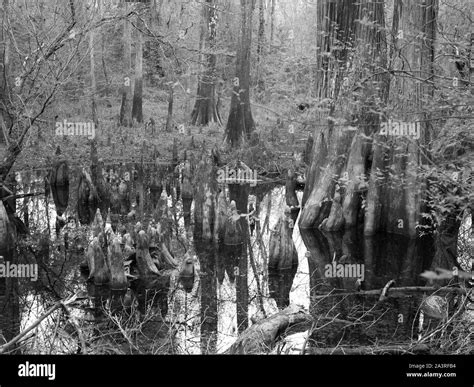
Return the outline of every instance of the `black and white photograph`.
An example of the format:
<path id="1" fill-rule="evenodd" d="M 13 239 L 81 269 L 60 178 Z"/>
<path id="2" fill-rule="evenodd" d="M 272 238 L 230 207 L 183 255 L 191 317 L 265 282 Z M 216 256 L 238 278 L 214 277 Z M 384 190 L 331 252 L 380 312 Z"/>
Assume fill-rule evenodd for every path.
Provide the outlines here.
<path id="1" fill-rule="evenodd" d="M 0 0 L 0 356 L 0 387 L 21 384 L 43 385 L 145 383 L 145 376 L 172 383 L 206 384 L 245 383 L 298 385 L 320 383 L 472 386 L 474 382 L 474 223 L 474 0 Z"/>

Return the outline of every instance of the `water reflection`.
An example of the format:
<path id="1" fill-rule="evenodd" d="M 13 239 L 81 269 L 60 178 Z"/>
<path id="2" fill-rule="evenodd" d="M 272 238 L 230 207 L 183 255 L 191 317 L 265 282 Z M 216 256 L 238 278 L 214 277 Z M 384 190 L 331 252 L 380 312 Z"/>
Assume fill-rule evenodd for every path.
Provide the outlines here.
<path id="1" fill-rule="evenodd" d="M 184 209 L 179 216 L 169 215 L 167 219 L 185 230 L 188 246 L 187 256 L 193 257 L 193 276 L 182 281 L 177 272 L 164 277 L 163 282 L 154 288 L 137 279 L 131 281 L 130 288 L 114 292 L 91 283 L 87 284 L 93 320 L 97 323 L 104 319 L 103 311 L 118 315 L 135 303 L 140 313 L 145 314 L 148 307 L 157 310 L 157 321 L 149 326 L 148 338 L 162 328 L 158 321 L 165 321 L 177 331 L 174 353 L 223 353 L 241 332 L 258 319 L 270 315 L 292 303 L 307 306 L 315 318 L 316 325 L 308 345 L 330 347 L 339 343 L 357 345 L 408 340 L 413 336 L 413 326 L 421 296 L 398 296 L 380 300 L 378 295 L 361 294 L 360 290 L 380 289 L 393 279 L 396 287 L 425 285 L 419 274 L 430 267 L 434 253 L 432 240 L 428 237 L 412 240 L 396 235 L 381 235 L 365 237 L 353 229 L 344 233 L 324 233 L 318 230 L 298 230 L 297 211 L 284 212 L 288 200 L 282 187 L 268 189 L 266 194 L 250 192 L 247 186 L 231 186 L 224 206 L 231 211 L 224 223 L 216 216 L 222 203 L 218 199 L 226 196 L 226 190 L 219 193 L 217 187 L 202 185 L 200 204 L 192 206 L 188 188 L 182 190 Z M 34 248 L 34 255 L 41 268 L 64 260 L 65 252 L 71 250 L 66 260 L 71 263 L 71 272 L 77 271 L 85 249 L 63 249 L 66 226 L 58 239 L 55 234 L 44 233 L 44 241 Z M 18 297 L 9 298 L 17 284 L 3 280 L 0 283 L 0 317 L 2 333 L 7 340 L 18 331 L 19 314 Z M 56 214 L 53 207 L 41 197 L 33 197 L 28 203 L 30 225 L 44 232 L 50 219 L 55 219 Z M 338 267 L 363 268 L 363 272 L 341 272 L 336 271 Z M 245 215 L 250 209 L 257 210 L 250 225 Z M 291 204 L 301 202 L 301 192 L 291 198 Z M 170 232 L 165 241 L 168 251 L 172 249 Z M 50 271 L 44 270 L 42 283 L 47 283 Z M 156 204 L 161 203 L 157 188 L 153 193 Z M 64 272 L 63 277 L 71 278 L 70 272 Z M 57 245 L 47 243 L 50 238 Z M 65 288 L 58 288 L 60 294 Z"/>
<path id="2" fill-rule="evenodd" d="M 414 337 L 414 320 L 422 295 L 403 295 L 379 300 L 379 295 L 361 295 L 358 290 L 382 289 L 389 281 L 394 280 L 397 287 L 423 285 L 420 273 L 429 267 L 433 256 L 430 237 L 415 240 L 396 235 L 380 235 L 368 238 L 361 237 L 354 232 L 324 234 L 316 230 L 304 230 L 301 235 L 309 251 L 307 255 L 310 274 L 311 313 L 320 321 L 321 328 L 316 328 L 312 338 L 317 346 L 329 347 L 335 346 L 339 343 L 357 345 L 401 341 Z M 333 274 L 332 268 L 338 265 L 355 265 L 364 268 L 362 285 L 358 277 L 336 276 L 328 277 L 328 273 Z M 335 322 L 326 328 L 324 323 L 335 318 Z"/>

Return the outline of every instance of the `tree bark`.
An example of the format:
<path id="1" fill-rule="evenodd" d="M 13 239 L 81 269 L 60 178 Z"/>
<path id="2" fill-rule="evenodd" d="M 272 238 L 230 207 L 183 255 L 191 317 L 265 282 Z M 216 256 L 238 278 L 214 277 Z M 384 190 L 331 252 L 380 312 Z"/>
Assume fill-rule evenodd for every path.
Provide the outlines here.
<path id="1" fill-rule="evenodd" d="M 376 354 L 380 355 L 387 354 L 397 355 L 410 354 L 430 354 L 430 350 L 429 346 L 421 344 L 423 345 L 407 346 L 402 346 L 398 345 L 377 347 L 368 347 L 348 348 L 344 347 L 326 348 L 312 348 L 307 351 L 307 354 L 314 355 L 365 355 Z"/>
<path id="2" fill-rule="evenodd" d="M 263 66 L 264 68 L 265 46 L 265 19 L 264 4 L 264 0 L 259 0 L 259 26 L 258 31 L 257 54 L 257 86 L 259 93 L 263 92 L 265 88 L 264 75 Z"/>
<path id="3" fill-rule="evenodd" d="M 124 24 L 123 31 L 124 35 L 123 40 L 123 66 L 124 82 L 122 90 L 122 99 L 120 113 L 120 125 L 123 126 L 131 127 L 132 123 L 132 98 L 131 93 L 132 89 L 131 68 L 131 27 L 129 19 L 124 19 Z M 128 8 L 127 2 L 124 1 L 125 10 L 129 9 Z"/>
<path id="4" fill-rule="evenodd" d="M 143 101 L 142 103 L 143 97 L 143 34 L 141 30 L 137 29 L 136 53 L 135 66 L 135 75 L 134 90 L 132 112 L 132 119 L 139 123 L 143 123 L 143 107 L 142 109 Z M 139 29 L 142 25 L 142 22 L 138 18 L 137 23 Z"/>
<path id="5" fill-rule="evenodd" d="M 208 52 L 202 55 L 206 62 L 205 74 L 200 77 L 198 85 L 197 96 L 194 108 L 191 115 L 191 123 L 194 125 L 206 125 L 212 122 L 217 122 L 220 126 L 222 122 L 218 108 L 218 100 L 216 90 L 216 62 L 217 58 L 213 51 L 215 49 L 217 32 L 218 15 L 217 14 L 217 0 L 207 0 L 203 5 L 203 21 L 207 28 L 201 28 L 201 39 L 200 50 Z"/>
<path id="6" fill-rule="evenodd" d="M 243 332 L 237 340 L 226 352 L 228 354 L 260 354 L 269 353 L 275 345 L 278 339 L 285 331 L 294 326 L 299 325 L 299 331 L 303 331 L 309 328 L 313 318 L 300 307 L 295 305 L 294 304 L 268 318 L 262 320 L 256 323 Z"/>
<path id="7" fill-rule="evenodd" d="M 317 57 L 317 65 L 318 73 L 316 85 L 316 93 L 320 100 L 325 101 L 331 115 L 335 115 L 338 98 L 345 69 L 350 58 L 349 54 L 355 29 L 355 21 L 357 17 L 357 6 L 355 0 L 337 3 L 330 1 L 319 1 L 317 7 L 318 45 L 320 52 Z M 333 121 L 328 120 L 327 127 L 318 127 L 315 131 L 311 165 L 307 174 L 307 181 L 303 197 L 303 207 L 299 224 L 301 228 L 310 228 L 317 227 L 328 216 L 331 207 L 330 198 L 334 195 L 337 179 L 340 175 L 346 163 L 346 156 L 350 148 L 354 135 L 353 131 L 345 130 L 340 126 L 335 126 Z M 338 111 L 342 116 L 343 112 Z"/>
<path id="8" fill-rule="evenodd" d="M 173 85 L 170 85 L 168 100 L 168 111 L 166 123 L 166 131 L 168 132 L 172 132 L 173 128 L 173 112 L 174 96 L 174 92 Z"/>
<path id="9" fill-rule="evenodd" d="M 271 23 L 270 32 L 270 48 L 271 48 L 274 42 L 274 38 L 275 20 L 275 15 L 276 1 L 278 0 L 270 0 L 271 2 L 271 10 L 270 19 Z"/>
<path id="10" fill-rule="evenodd" d="M 255 3 L 255 0 L 241 0 L 241 26 L 239 47 L 237 55 L 236 72 L 236 76 L 233 81 L 233 91 L 229 116 L 227 123 L 225 135 L 226 141 L 234 147 L 242 143 L 243 138 L 249 139 L 251 133 L 255 128 L 255 124 L 252 116 L 250 102 L 250 62 L 252 34 L 252 16 Z"/>
<path id="11" fill-rule="evenodd" d="M 403 137 L 388 138 L 384 136 L 376 135 L 375 140 L 365 215 L 364 235 L 372 235 L 379 231 L 385 231 L 415 237 L 418 233 L 416 227 L 421 220 L 421 213 L 423 209 L 423 193 L 426 183 L 419 177 L 418 170 L 425 161 L 422 152 L 428 153 L 427 145 L 430 141 L 427 122 L 420 122 L 420 138 L 416 140 Z M 395 71 L 403 71 L 407 69 L 408 75 L 393 77 L 390 89 L 390 110 L 398 115 L 393 118 L 408 122 L 426 120 L 428 114 L 420 113 L 433 91 L 433 86 L 430 80 L 421 83 L 412 77 L 427 79 L 434 74 L 433 64 L 438 0 L 417 0 L 406 4 L 396 0 L 394 5 L 392 33 L 394 38 L 393 66 Z M 417 113 L 409 113 L 415 108 Z"/>
<path id="12" fill-rule="evenodd" d="M 125 274 L 122 257 L 122 250 L 120 245 L 121 241 L 121 238 L 117 237 L 111 242 L 108 253 L 107 257 L 110 270 L 110 285 L 112 289 L 127 289 L 127 280 Z"/>
<path id="13" fill-rule="evenodd" d="M 10 96 L 9 73 L 9 39 L 7 31 L 8 28 L 7 23 L 8 20 L 9 0 L 3 0 L 2 8 L 0 10 L 1 29 L 0 30 L 0 63 L 2 64 L 2 68 L 0 72 L 0 144 L 7 144 L 8 146 L 7 138 L 9 130 L 13 122 L 13 117 L 10 116 L 9 111 L 11 110 L 9 107 Z"/>

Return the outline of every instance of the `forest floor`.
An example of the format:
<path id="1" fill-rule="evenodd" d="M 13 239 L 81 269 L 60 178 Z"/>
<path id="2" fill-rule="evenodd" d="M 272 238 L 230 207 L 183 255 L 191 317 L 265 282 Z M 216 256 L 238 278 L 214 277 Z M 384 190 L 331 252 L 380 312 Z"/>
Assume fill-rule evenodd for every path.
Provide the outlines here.
<path id="1" fill-rule="evenodd" d="M 282 106 L 287 110 L 274 110 L 273 104 L 255 104 L 253 115 L 259 140 L 257 153 L 251 144 L 238 152 L 230 152 L 224 141 L 224 137 L 229 101 L 224 101 L 221 113 L 223 125 L 211 124 L 204 127 L 189 125 L 189 119 L 194 101 L 186 100 L 182 94 L 176 93 L 173 116 L 173 129 L 170 133 L 165 130 L 168 108 L 166 92 L 155 88 L 144 88 L 143 111 L 144 123 L 134 123 L 133 127 L 129 128 L 119 126 L 118 121 L 121 101 L 118 95 L 109 97 L 97 98 L 99 126 L 95 131 L 99 156 L 106 164 L 122 160 L 126 162 L 143 160 L 147 162 L 154 161 L 153 157 L 154 153 L 161 159 L 171 161 L 174 138 L 177 140 L 179 157 L 183 159 L 184 150 L 203 149 L 209 151 L 216 145 L 220 152 L 232 160 L 241 159 L 250 167 L 262 171 L 283 172 L 290 167 L 301 164 L 298 158 L 304 150 L 306 141 L 312 130 L 305 122 L 309 122 L 307 113 L 299 113 L 297 107 L 286 103 Z M 55 134 L 55 123 L 65 119 L 69 122 L 91 122 L 91 109 L 83 103 L 73 104 L 60 102 L 55 105 L 55 118 L 42 118 L 29 134 L 25 150 L 18 159 L 13 171 L 49 169 L 54 154 L 58 146 L 69 161 L 71 169 L 81 169 L 90 165 L 90 140 L 85 136 L 59 136 Z M 146 124 L 151 116 L 155 121 L 155 134 Z M 280 130 L 284 126 L 288 127 L 294 122 L 294 134 L 290 134 L 288 130 Z M 184 123 L 185 134 L 180 133 L 178 128 Z M 286 117 L 278 122 L 279 116 Z"/>

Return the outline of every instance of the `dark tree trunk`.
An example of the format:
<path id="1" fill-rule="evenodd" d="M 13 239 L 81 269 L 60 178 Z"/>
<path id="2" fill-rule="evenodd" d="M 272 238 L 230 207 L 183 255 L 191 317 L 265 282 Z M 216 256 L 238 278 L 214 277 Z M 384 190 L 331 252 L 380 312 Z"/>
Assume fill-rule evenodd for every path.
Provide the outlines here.
<path id="1" fill-rule="evenodd" d="M 242 143 L 243 138 L 249 139 L 251 133 L 255 128 L 255 126 L 251 111 L 250 100 L 250 61 L 252 33 L 252 16 L 255 3 L 255 0 L 241 0 L 241 27 L 239 47 L 237 55 L 236 76 L 233 81 L 233 91 L 229 116 L 226 128 L 225 140 L 233 146 L 237 146 Z"/>
<path id="2" fill-rule="evenodd" d="M 201 354 L 215 354 L 217 345 L 218 317 L 216 269 L 216 253 L 215 244 L 205 241 L 195 240 L 196 253 L 199 259 L 201 270 L 200 282 L 201 284 L 201 337 Z"/>
<path id="3" fill-rule="evenodd" d="M 132 119 L 139 123 L 143 123 L 143 111 L 142 107 L 143 91 L 143 38 L 142 31 L 138 30 L 136 31 L 137 35 L 136 48 L 135 71 L 134 93 L 133 98 L 132 115 Z M 140 20 L 137 23 L 139 27 L 143 26 Z"/>
<path id="4" fill-rule="evenodd" d="M 123 61 L 123 65 L 124 81 L 122 88 L 122 99 L 120 113 L 120 125 L 124 126 L 131 127 L 132 123 L 132 92 L 131 65 L 131 27 L 129 19 L 124 19 L 123 55 L 124 55 Z M 127 10 L 127 2 L 124 2 L 125 10 Z"/>
<path id="5" fill-rule="evenodd" d="M 318 57 L 318 69 L 317 90 L 319 98 L 331 101 L 328 106 L 332 116 L 344 117 L 348 125 L 334 125 L 329 121 L 327 127 L 315 131 L 311 165 L 308 172 L 303 201 L 304 208 L 301 215 L 300 225 L 303 229 L 320 226 L 324 222 L 324 230 L 335 231 L 348 227 L 357 226 L 363 219 L 362 204 L 367 192 L 368 175 L 372 158 L 370 137 L 379 129 L 379 115 L 373 111 L 384 111 L 388 89 L 388 81 L 386 76 L 372 76 L 386 67 L 386 45 L 383 30 L 385 25 L 383 3 L 367 0 L 360 2 L 351 2 L 337 3 L 324 1 L 318 4 L 318 28 L 324 35 L 318 35 L 318 46 L 323 48 Z M 363 84 L 362 88 L 354 88 L 354 82 L 359 79 Z M 334 40 L 338 41 L 342 48 L 334 50 Z M 367 23 L 357 21 L 367 19 Z M 367 46 L 374 47 L 368 51 Z"/>
<path id="6" fill-rule="evenodd" d="M 202 27 L 201 34 L 201 49 L 210 52 L 202 56 L 206 58 L 207 68 L 204 70 L 205 74 L 200 77 L 198 85 L 197 96 L 194 108 L 191 115 L 191 123 L 194 125 L 207 125 L 208 123 L 215 122 L 221 126 L 222 122 L 218 108 L 218 99 L 216 89 L 216 55 L 212 52 L 215 48 L 216 42 L 218 18 L 216 4 L 217 0 L 207 0 L 203 5 L 203 21 L 207 28 Z"/>
<path id="7" fill-rule="evenodd" d="M 338 3 L 325 0 L 317 3 L 318 18 L 317 23 L 318 29 L 317 44 L 320 48 L 317 57 L 317 76 L 316 91 L 319 99 L 330 101 L 326 107 L 334 114 L 335 104 L 339 91 L 344 68 L 349 57 L 348 53 L 354 33 L 356 14 L 356 5 L 354 0 Z M 327 127 L 320 127 L 315 130 L 312 157 L 312 161 L 307 173 L 307 179 L 302 203 L 304 207 L 300 219 L 300 227 L 305 228 L 317 227 L 329 213 L 331 207 L 328 198 L 332 197 L 335 187 L 334 176 L 339 176 L 342 170 L 353 135 L 350 131 L 343 131 L 341 127 L 336 127 L 329 121 Z M 332 52 L 336 41 L 341 48 Z"/>
<path id="8" fill-rule="evenodd" d="M 166 131 L 168 132 L 172 132 L 173 128 L 173 114 L 174 94 L 174 90 L 172 85 L 171 85 L 169 90 L 168 103 L 168 111 L 166 123 Z"/>
<path id="9" fill-rule="evenodd" d="M 259 0 L 259 26 L 258 31 L 257 54 L 257 86 L 259 92 L 263 92 L 265 88 L 264 75 L 264 68 L 265 46 L 265 19 L 264 4 L 264 0 Z"/>
<path id="10" fill-rule="evenodd" d="M 0 32 L 0 62 L 2 65 L 0 72 L 0 146 L 7 144 L 6 137 L 13 122 L 13 118 L 9 112 L 11 110 L 9 101 L 10 100 L 9 70 L 9 39 L 6 33 L 8 28 L 7 23 L 8 18 L 9 0 L 3 0 L 2 8 L 0 10 L 0 21 L 1 25 Z M 1 163 L 4 155 L 0 154 L 0 161 Z"/>
<path id="11" fill-rule="evenodd" d="M 428 154 L 427 144 L 430 142 L 429 129 L 426 122 L 420 122 L 420 138 L 416 140 L 403 137 L 388 138 L 377 134 L 374 148 L 365 215 L 364 234 L 372 235 L 379 231 L 387 231 L 413 237 L 417 235 L 416 225 L 421 219 L 423 196 L 427 183 L 418 176 L 419 166 L 426 162 L 422 153 Z M 428 78 L 430 74 L 434 74 L 433 65 L 437 10 L 438 6 L 437 0 L 417 0 L 406 4 L 396 0 L 393 15 L 394 52 L 393 67 L 397 71 L 407 66 L 404 58 L 408 58 L 410 74 L 418 78 Z M 433 87 L 429 82 L 421 83 L 408 76 L 398 76 L 392 79 L 390 94 L 391 110 L 398 115 L 394 118 L 407 122 L 419 121 L 428 118 L 425 113 L 409 114 L 412 110 L 422 111 L 427 99 L 432 95 Z M 406 39 L 413 40 L 406 45 Z M 403 30 L 403 37 L 399 34 Z"/>
<path id="12" fill-rule="evenodd" d="M 275 15 L 276 1 L 278 0 L 270 0 L 271 2 L 271 11 L 270 18 L 271 22 L 270 33 L 270 46 L 271 48 L 274 42 L 274 38 L 275 20 Z"/>
<path id="13" fill-rule="evenodd" d="M 242 239 L 240 244 L 233 246 L 229 246 L 228 253 L 232 253 L 237 260 L 233 262 L 234 268 L 234 272 L 236 280 L 237 317 L 238 332 L 243 332 L 248 326 L 248 310 L 249 300 L 248 277 L 248 258 L 247 249 L 251 248 L 248 230 L 248 222 L 244 217 L 237 220 L 239 224 L 239 228 L 242 232 Z M 248 205 L 249 185 L 242 185 L 234 184 L 229 186 L 229 193 L 230 201 L 235 201 L 238 212 L 242 214 L 247 213 L 248 209 Z"/>
<path id="14" fill-rule="evenodd" d="M 58 155 L 56 161 L 54 162 L 49 174 L 49 181 L 53 198 L 58 216 L 61 216 L 66 210 L 68 205 L 69 195 L 69 170 L 67 161 L 64 156 Z"/>

